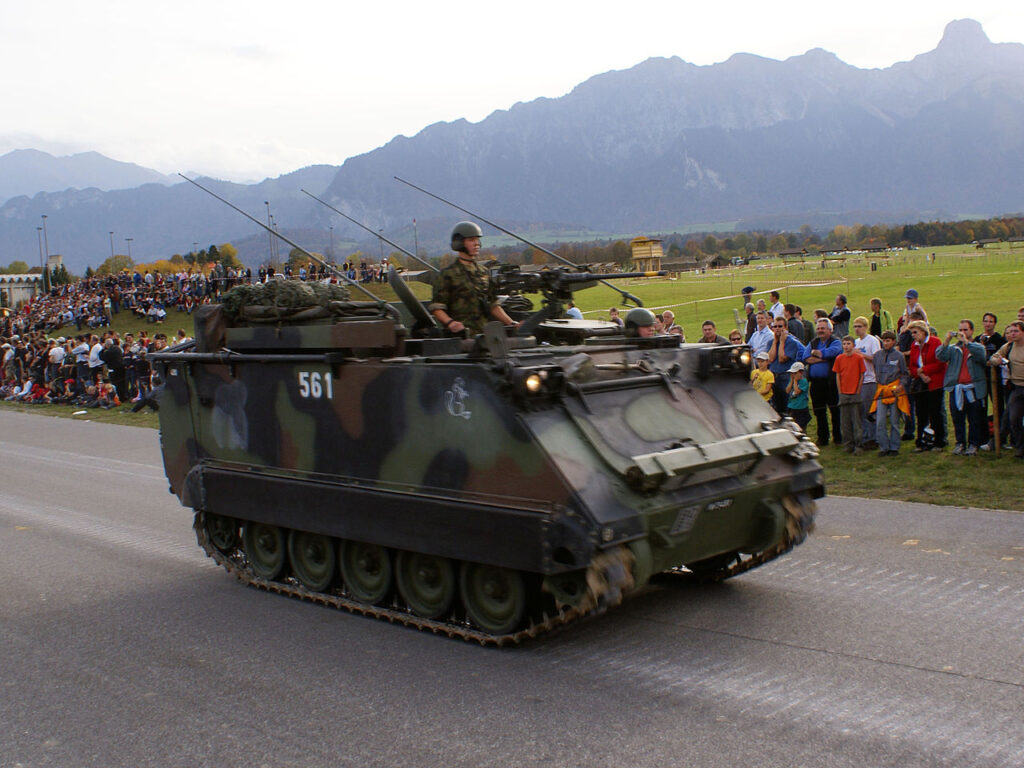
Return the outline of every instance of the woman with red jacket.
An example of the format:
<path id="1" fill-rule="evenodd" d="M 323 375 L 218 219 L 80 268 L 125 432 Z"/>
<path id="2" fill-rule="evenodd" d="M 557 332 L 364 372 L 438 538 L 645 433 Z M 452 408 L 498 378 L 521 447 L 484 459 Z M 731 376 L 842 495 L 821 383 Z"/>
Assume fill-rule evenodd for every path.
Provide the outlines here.
<path id="1" fill-rule="evenodd" d="M 916 452 L 923 452 L 929 450 L 940 450 L 946 446 L 946 426 L 942 408 L 943 386 L 946 364 L 936 359 L 936 352 L 942 344 L 938 338 L 930 335 L 926 322 L 918 320 L 910 323 L 909 328 L 914 341 L 910 348 L 909 369 L 911 379 L 910 392 L 914 393 L 916 423 Z M 934 441 L 930 447 L 923 439 L 924 429 L 930 426 L 934 436 Z"/>

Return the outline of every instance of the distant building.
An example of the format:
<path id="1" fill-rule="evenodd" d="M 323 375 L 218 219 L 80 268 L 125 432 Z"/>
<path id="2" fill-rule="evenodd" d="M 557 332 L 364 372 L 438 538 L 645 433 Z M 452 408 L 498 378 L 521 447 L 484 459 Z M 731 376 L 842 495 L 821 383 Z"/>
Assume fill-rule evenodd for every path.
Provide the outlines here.
<path id="1" fill-rule="evenodd" d="M 38 274 L 0 274 L 0 306 L 16 308 L 28 300 L 43 288 L 42 275 Z"/>
<path id="2" fill-rule="evenodd" d="M 640 236 L 631 240 L 632 258 L 635 271 L 660 271 L 662 267 L 663 252 L 661 240 Z"/>

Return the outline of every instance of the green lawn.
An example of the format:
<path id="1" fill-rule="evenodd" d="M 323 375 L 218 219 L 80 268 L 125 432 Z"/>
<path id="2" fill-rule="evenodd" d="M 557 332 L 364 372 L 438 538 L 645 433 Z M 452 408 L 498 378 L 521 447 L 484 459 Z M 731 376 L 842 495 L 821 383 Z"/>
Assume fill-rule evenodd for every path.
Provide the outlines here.
<path id="1" fill-rule="evenodd" d="M 749 284 L 757 289 L 756 298 L 766 298 L 768 290 L 779 289 L 783 301 L 801 305 L 805 317 L 810 318 L 817 307 L 831 311 L 837 293 L 845 293 L 853 316 L 870 314 L 869 300 L 877 296 L 895 317 L 904 310 L 906 289 L 915 288 L 932 324 L 941 332 L 952 329 L 962 317 L 969 317 L 979 326 L 983 312 L 996 312 L 1001 325 L 1016 318 L 1017 311 L 1024 303 L 1024 248 L 980 251 L 968 246 L 949 246 L 930 250 L 904 251 L 887 259 L 869 256 L 827 262 L 822 269 L 820 259 L 785 265 L 777 260 L 754 261 L 751 265 L 710 271 L 702 276 L 687 272 L 679 277 L 627 282 L 626 288 L 654 310 L 672 308 L 692 341 L 699 335 L 701 322 L 711 318 L 721 329 L 735 327 L 733 309 L 740 310 L 740 290 Z M 601 285 L 579 293 L 576 301 L 587 317 L 606 318 L 608 306 L 621 306 L 619 295 Z M 928 258 L 934 251 L 935 261 Z"/>

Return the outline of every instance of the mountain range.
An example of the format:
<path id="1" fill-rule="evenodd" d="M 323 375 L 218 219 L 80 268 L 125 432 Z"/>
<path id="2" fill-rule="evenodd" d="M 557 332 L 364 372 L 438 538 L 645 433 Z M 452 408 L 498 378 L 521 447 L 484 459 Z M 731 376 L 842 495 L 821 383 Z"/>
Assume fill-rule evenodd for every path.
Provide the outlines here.
<path id="1" fill-rule="evenodd" d="M 203 182 L 262 221 L 268 200 L 277 223 L 306 247 L 324 252 L 360 243 L 366 248 L 367 235 L 299 192 L 302 187 L 320 196 L 374 230 L 412 246 L 411 219 L 418 219 L 420 243 L 432 254 L 444 249 L 448 226 L 466 216 L 393 180 L 399 175 L 513 228 L 559 230 L 652 234 L 728 221 L 740 229 L 798 227 L 997 215 L 1024 209 L 1024 46 L 1018 43 L 992 44 L 976 21 L 951 21 L 935 49 L 884 69 L 859 69 L 818 48 L 782 61 L 740 53 L 717 65 L 697 66 L 676 58 L 651 58 L 631 68 L 594 76 L 563 97 L 517 104 L 474 125 L 464 120 L 433 125 L 336 166 L 314 166 L 252 185 Z M 11 198 L 0 209 L 0 264 L 36 253 L 37 241 L 31 234 L 43 213 L 48 215 L 51 253 L 61 251 L 73 272 L 110 256 L 109 234 L 134 238 L 136 260 L 151 260 L 212 243 L 234 242 L 245 262 L 255 264 L 268 256 L 268 235 L 227 207 L 185 183 L 169 185 L 164 177 L 134 188 L 102 190 L 105 183 Z"/>
<path id="2" fill-rule="evenodd" d="M 0 156 L 0 203 L 20 195 L 32 196 L 38 192 L 57 192 L 72 188 L 85 188 L 94 187 L 101 190 L 129 189 L 150 183 L 169 184 L 178 183 L 179 179 L 135 164 L 113 160 L 97 152 L 85 152 L 63 157 L 55 157 L 48 153 L 33 149 L 19 149 Z"/>

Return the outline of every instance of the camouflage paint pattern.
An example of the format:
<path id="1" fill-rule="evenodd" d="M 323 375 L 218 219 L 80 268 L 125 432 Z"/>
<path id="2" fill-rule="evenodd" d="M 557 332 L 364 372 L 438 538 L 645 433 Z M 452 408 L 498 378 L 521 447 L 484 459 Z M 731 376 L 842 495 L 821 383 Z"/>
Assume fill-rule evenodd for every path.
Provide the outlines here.
<path id="1" fill-rule="evenodd" d="M 821 469 L 804 438 L 778 426 L 778 417 L 747 383 L 749 367 L 707 366 L 713 347 L 700 344 L 649 348 L 622 337 L 591 347 L 526 347 L 498 359 L 484 352 L 428 356 L 404 355 L 404 330 L 389 318 L 347 320 L 330 325 L 228 330 L 230 348 L 243 353 L 233 360 L 188 350 L 160 358 L 167 386 L 160 405 L 161 443 L 170 486 L 186 506 L 204 507 L 203 471 L 220 467 L 242 483 L 293 480 L 319 487 L 371 491 L 407 507 L 406 526 L 417 527 L 417 504 L 467 504 L 540 519 L 540 571 L 550 573 L 582 568 L 597 551 L 628 543 L 638 558 L 639 581 L 658 571 L 736 551 L 755 552 L 780 540 L 784 524 L 783 498 L 800 492 L 815 498 L 824 494 Z M 463 536 L 483 551 L 512 545 L 505 541 L 479 542 L 486 532 L 460 530 L 457 516 L 444 532 L 435 522 L 403 533 L 421 551 L 452 556 Z M 345 518 L 349 508 L 330 505 L 314 510 L 296 510 L 297 519 Z M 682 470 L 693 447 L 709 457 L 706 464 Z M 352 537 L 376 542 L 372 517 Z M 528 375 L 540 372 L 541 387 L 533 393 L 524 384 Z M 247 519 L 246 510 L 217 508 L 207 511 Z M 781 448 L 763 449 L 765 435 L 784 441 Z M 640 466 L 666 466 L 664 474 Z"/>

